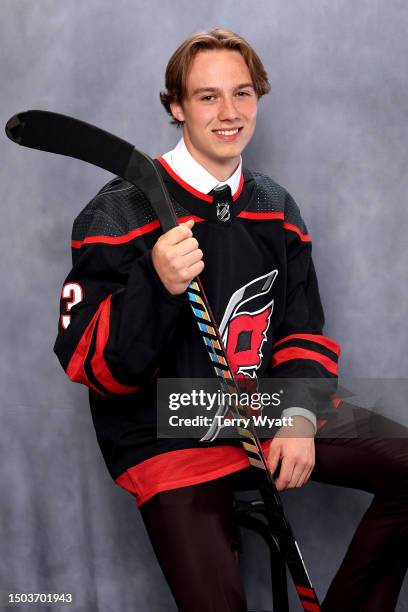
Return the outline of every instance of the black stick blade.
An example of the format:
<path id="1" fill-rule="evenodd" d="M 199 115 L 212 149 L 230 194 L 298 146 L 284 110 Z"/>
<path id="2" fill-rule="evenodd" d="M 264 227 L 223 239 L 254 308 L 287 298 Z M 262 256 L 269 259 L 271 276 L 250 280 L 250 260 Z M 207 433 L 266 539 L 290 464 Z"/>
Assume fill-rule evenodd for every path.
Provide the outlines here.
<path id="1" fill-rule="evenodd" d="M 18 144 L 22 143 L 21 142 L 22 131 L 23 127 L 22 114 L 17 114 L 10 118 L 6 125 L 5 130 L 7 135 L 9 139 Z"/>
<path id="2" fill-rule="evenodd" d="M 124 140 L 90 124 L 68 116 L 56 113 L 39 110 L 30 110 L 15 115 L 7 122 L 5 130 L 8 137 L 14 142 L 23 146 L 76 158 L 98 166 L 120 176 L 124 174 L 128 165 L 134 146 Z"/>
<path id="3" fill-rule="evenodd" d="M 17 114 L 10 118 L 5 127 L 6 134 L 14 142 L 26 147 L 76 158 L 100 167 L 127 180 L 141 189 L 149 200 L 157 215 L 164 232 L 177 225 L 177 220 L 170 197 L 162 179 L 152 159 L 128 142 L 98 127 L 69 116 L 41 110 L 31 110 Z"/>

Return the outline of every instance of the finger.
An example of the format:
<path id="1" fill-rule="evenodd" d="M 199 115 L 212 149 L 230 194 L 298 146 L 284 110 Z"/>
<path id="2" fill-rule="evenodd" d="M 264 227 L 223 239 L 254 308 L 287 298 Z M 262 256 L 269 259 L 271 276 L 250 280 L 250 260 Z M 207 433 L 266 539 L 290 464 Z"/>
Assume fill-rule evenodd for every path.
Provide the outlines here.
<path id="1" fill-rule="evenodd" d="M 194 220 L 190 220 L 185 223 L 181 224 L 171 229 L 167 232 L 160 238 L 161 242 L 165 242 L 169 246 L 175 245 L 188 238 L 192 237 L 192 232 L 191 228 L 194 223 Z"/>
<path id="2" fill-rule="evenodd" d="M 282 463 L 279 475 L 279 478 L 275 482 L 277 490 L 280 491 L 286 489 L 291 480 L 294 468 L 294 460 L 285 456 L 282 460 Z"/>
<path id="3" fill-rule="evenodd" d="M 182 262 L 184 267 L 188 268 L 195 264 L 203 258 L 203 252 L 199 249 L 195 249 L 194 251 L 189 253 L 182 258 Z"/>
<path id="4" fill-rule="evenodd" d="M 192 279 L 199 275 L 202 271 L 204 268 L 204 264 L 203 260 L 199 261 L 188 268 L 186 276 L 187 280 L 186 282 L 190 283 Z"/>
<path id="5" fill-rule="evenodd" d="M 183 256 L 193 251 L 198 249 L 198 242 L 196 238 L 192 237 L 183 240 L 177 244 L 174 248 L 177 255 L 182 256 Z"/>
<path id="6" fill-rule="evenodd" d="M 308 480 L 309 480 L 314 468 L 314 464 L 308 471 L 305 478 L 303 484 L 302 482 L 302 486 L 308 482 Z"/>
<path id="7" fill-rule="evenodd" d="M 307 483 L 313 471 L 314 467 L 314 459 L 313 459 L 305 471 L 302 482 L 299 484 L 298 485 L 298 486 L 302 486 Z"/>
<path id="8" fill-rule="evenodd" d="M 295 467 L 290 484 L 288 488 L 297 488 L 301 487 L 305 483 L 308 470 L 307 468 L 299 466 L 295 466 Z"/>

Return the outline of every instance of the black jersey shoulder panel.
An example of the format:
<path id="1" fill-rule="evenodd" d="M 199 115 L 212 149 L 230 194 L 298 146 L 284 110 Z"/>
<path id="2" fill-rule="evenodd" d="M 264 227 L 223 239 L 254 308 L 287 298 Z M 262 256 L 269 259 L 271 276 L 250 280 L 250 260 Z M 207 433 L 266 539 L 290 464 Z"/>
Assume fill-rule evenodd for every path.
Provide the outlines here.
<path id="1" fill-rule="evenodd" d="M 295 225 L 303 234 L 307 234 L 307 228 L 305 223 L 301 215 L 299 207 L 291 195 L 287 193 L 285 204 L 285 220 L 288 224 Z"/>
<path id="2" fill-rule="evenodd" d="M 102 235 L 112 237 L 120 236 L 155 220 L 156 216 L 151 205 L 141 190 L 129 182 L 117 177 L 106 184 L 78 215 L 74 222 L 72 236 L 73 240 L 82 240 L 87 236 L 95 236 Z"/>
<path id="3" fill-rule="evenodd" d="M 123 235 L 147 225 L 152 222 L 157 220 L 157 216 L 148 199 L 138 187 L 120 177 L 116 177 L 101 188 L 96 195 L 79 214 L 74 221 L 72 235 L 72 240 L 81 241 L 87 236 L 102 236 L 117 237 Z M 189 215 L 188 211 L 182 207 L 173 199 L 173 205 L 177 216 Z"/>
<path id="4" fill-rule="evenodd" d="M 252 171 L 252 175 L 254 179 L 255 185 L 254 195 L 247 209 L 253 212 L 283 212 L 285 222 L 294 225 L 301 230 L 302 233 L 307 233 L 307 229 L 302 217 L 298 206 L 294 199 L 286 189 L 268 176 L 262 173 Z"/>
<path id="5" fill-rule="evenodd" d="M 265 212 L 284 212 L 285 204 L 285 200 L 287 192 L 284 188 L 268 176 L 259 172 L 252 171 L 255 187 L 253 197 L 247 210 L 260 213 Z"/>

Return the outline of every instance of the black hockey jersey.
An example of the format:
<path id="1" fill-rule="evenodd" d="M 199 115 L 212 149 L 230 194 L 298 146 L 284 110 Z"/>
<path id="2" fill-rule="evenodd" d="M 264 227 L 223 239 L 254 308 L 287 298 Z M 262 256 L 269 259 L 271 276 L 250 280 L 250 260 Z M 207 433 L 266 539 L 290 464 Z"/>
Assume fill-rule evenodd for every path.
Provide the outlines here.
<path id="1" fill-rule="evenodd" d="M 207 378 L 214 374 L 185 296 L 173 296 L 163 286 L 152 264 L 151 250 L 160 234 L 159 222 L 149 202 L 139 189 L 118 177 L 108 183 L 75 219 L 72 234 L 73 266 L 62 287 L 59 329 L 54 350 L 69 378 L 88 387 L 91 411 L 98 441 L 108 469 L 115 482 L 133 494 L 140 505 L 160 491 L 211 480 L 244 468 L 250 465 L 238 439 L 219 439 L 204 445 L 197 440 L 158 438 L 156 430 L 156 378 Z M 322 334 L 324 319 L 311 252 L 311 241 L 295 201 L 286 190 L 267 176 L 244 169 L 239 188 L 231 202 L 229 219 L 217 213 L 212 196 L 198 192 L 174 174 L 162 157 L 155 160 L 172 198 L 179 221 L 195 218 L 194 234 L 204 254 L 205 267 L 201 275 L 208 299 L 222 335 L 226 337 L 226 350 L 235 374 L 262 377 L 337 378 L 338 344 Z M 236 309 L 240 294 L 258 278 L 274 276 L 267 295 L 257 296 L 250 312 Z M 312 397 L 305 397 L 301 406 L 316 412 Z M 267 452 L 270 440 L 262 442 Z"/>

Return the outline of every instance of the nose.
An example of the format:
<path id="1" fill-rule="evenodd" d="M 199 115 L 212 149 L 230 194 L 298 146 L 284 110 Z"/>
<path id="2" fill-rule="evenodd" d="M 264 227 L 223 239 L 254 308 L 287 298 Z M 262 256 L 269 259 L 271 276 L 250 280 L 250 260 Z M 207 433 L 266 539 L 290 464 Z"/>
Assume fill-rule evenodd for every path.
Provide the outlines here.
<path id="1" fill-rule="evenodd" d="M 231 121 L 235 120 L 240 117 L 237 109 L 235 105 L 235 98 L 231 96 L 224 96 L 222 99 L 222 103 L 219 109 L 219 119 L 222 121 L 230 120 Z"/>

